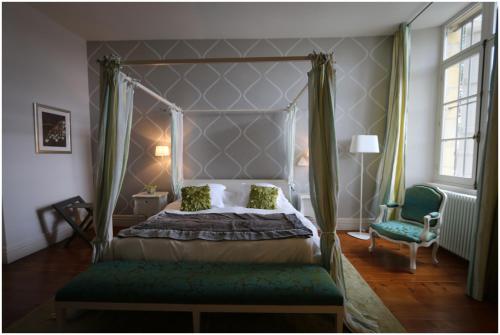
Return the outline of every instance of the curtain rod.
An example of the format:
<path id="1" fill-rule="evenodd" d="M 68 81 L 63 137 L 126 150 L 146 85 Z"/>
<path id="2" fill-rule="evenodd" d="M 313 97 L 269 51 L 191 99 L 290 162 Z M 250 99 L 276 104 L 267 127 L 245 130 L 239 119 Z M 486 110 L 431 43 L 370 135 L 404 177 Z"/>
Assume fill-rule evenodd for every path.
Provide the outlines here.
<path id="1" fill-rule="evenodd" d="M 281 109 L 269 110 L 243 110 L 245 109 L 237 110 L 183 110 L 182 113 L 185 114 L 242 114 L 271 113 L 278 113 L 287 111 L 286 107 Z"/>
<path id="2" fill-rule="evenodd" d="M 222 58 L 208 58 L 186 59 L 173 59 L 151 60 L 134 60 L 122 61 L 121 64 L 126 66 L 141 65 L 158 66 L 162 65 L 183 64 L 197 64 L 220 63 L 242 63 L 265 62 L 281 62 L 304 61 L 310 61 L 312 58 L 309 56 L 277 56 L 273 57 L 244 57 Z"/>
<path id="3" fill-rule="evenodd" d="M 291 104 L 295 104 L 306 90 L 307 90 L 308 86 L 308 83 L 305 84 L 307 85 L 305 85 L 294 99 Z"/>
<path id="4" fill-rule="evenodd" d="M 429 2 L 414 18 L 406 25 L 411 25 L 418 17 L 430 7 L 433 3 L 434 2 Z"/>
<path id="5" fill-rule="evenodd" d="M 171 109 L 177 111 L 181 111 L 181 109 L 176 105 L 167 100 L 163 97 L 156 93 L 139 82 L 127 76 L 126 75 L 125 79 L 130 82 L 143 91 L 166 105 Z"/>

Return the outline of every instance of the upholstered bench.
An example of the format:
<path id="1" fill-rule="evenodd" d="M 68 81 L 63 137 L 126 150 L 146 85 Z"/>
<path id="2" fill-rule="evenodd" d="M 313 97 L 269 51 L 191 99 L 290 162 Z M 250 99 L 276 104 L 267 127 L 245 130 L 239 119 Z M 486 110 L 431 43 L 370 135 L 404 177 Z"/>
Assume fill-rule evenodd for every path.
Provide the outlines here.
<path id="1" fill-rule="evenodd" d="M 326 270 L 316 265 L 261 264 L 183 263 L 149 262 L 142 261 L 110 261 L 96 264 L 77 276 L 56 293 L 55 302 L 57 318 L 60 325 L 64 322 L 66 310 L 70 308 L 96 310 L 184 311 L 193 313 L 193 331 L 200 332 L 200 312 L 272 313 L 301 313 L 336 314 L 336 330 L 341 333 L 343 321 L 343 298 Z"/>

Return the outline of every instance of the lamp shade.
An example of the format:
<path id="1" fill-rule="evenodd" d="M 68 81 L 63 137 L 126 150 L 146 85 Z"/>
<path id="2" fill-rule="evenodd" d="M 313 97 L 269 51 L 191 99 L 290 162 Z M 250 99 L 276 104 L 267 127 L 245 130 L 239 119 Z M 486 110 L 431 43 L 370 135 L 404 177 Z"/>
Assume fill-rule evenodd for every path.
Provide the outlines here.
<path id="1" fill-rule="evenodd" d="M 169 147 L 167 146 L 156 146 L 155 151 L 155 156 L 161 157 L 168 156 L 170 153 Z"/>
<path id="2" fill-rule="evenodd" d="M 297 166 L 301 166 L 304 167 L 309 166 L 309 152 L 307 149 L 300 158 L 297 163 Z"/>
<path id="3" fill-rule="evenodd" d="M 351 140 L 350 151 L 352 153 L 379 153 L 378 135 L 353 135 Z"/>
<path id="4" fill-rule="evenodd" d="M 303 155 L 304 156 L 301 156 L 297 163 L 297 166 L 302 166 L 304 167 L 309 166 L 309 162 L 308 158 Z"/>

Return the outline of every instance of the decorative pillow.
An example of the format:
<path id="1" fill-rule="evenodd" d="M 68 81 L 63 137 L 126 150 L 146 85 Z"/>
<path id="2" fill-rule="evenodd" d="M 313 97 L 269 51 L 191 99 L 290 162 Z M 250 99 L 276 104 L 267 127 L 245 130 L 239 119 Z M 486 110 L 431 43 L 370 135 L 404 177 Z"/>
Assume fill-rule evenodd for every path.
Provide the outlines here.
<path id="1" fill-rule="evenodd" d="M 289 202 L 285 195 L 283 193 L 282 189 L 280 188 L 275 185 L 268 183 L 257 183 L 254 185 L 259 186 L 270 187 L 277 188 L 278 190 L 277 207 L 280 208 L 285 207 L 287 204 L 293 207 Z"/>
<path id="2" fill-rule="evenodd" d="M 234 207 L 246 207 L 249 201 L 249 197 L 251 189 L 251 185 L 259 186 L 276 188 L 278 191 L 278 196 L 276 204 L 277 208 L 278 209 L 292 206 L 284 194 L 282 189 L 273 184 L 269 183 L 255 183 L 251 184 L 245 183 L 241 183 L 241 186 L 238 188 L 234 188 L 231 190 L 226 190 L 224 196 L 224 202 L 225 206 Z"/>
<path id="3" fill-rule="evenodd" d="M 267 209 L 277 209 L 278 188 L 274 187 L 270 187 L 251 185 L 249 200 L 247 206 L 248 208 Z"/>
<path id="4" fill-rule="evenodd" d="M 224 192 L 226 188 L 224 185 L 215 183 L 211 183 L 207 184 L 195 184 L 191 186 L 201 186 L 208 185 L 210 189 L 210 197 L 211 207 L 225 208 L 223 207 L 225 207 L 223 197 L 224 199 Z"/>
<path id="5" fill-rule="evenodd" d="M 203 210 L 212 208 L 211 207 L 210 188 L 207 184 L 203 186 L 193 186 L 183 187 L 181 190 L 182 199 L 180 211 L 184 211 L 192 211 L 191 212 Z"/>

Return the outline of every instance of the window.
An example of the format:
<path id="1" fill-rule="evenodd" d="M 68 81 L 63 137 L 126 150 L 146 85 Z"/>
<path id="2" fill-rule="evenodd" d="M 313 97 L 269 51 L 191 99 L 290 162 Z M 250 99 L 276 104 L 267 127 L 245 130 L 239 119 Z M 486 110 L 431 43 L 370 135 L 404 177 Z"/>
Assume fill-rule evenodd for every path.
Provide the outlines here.
<path id="1" fill-rule="evenodd" d="M 436 179 L 442 182 L 467 186 L 474 186 L 475 176 L 480 106 L 482 55 L 482 33 L 483 17 L 481 5 L 476 5 L 444 27 L 443 63 L 441 68 L 442 88 L 440 109 L 439 136 L 439 152 L 437 174 Z"/>
<path id="2" fill-rule="evenodd" d="M 445 47 L 444 60 L 460 52 L 481 41 L 482 13 L 472 12 L 473 15 L 469 15 L 460 18 L 458 22 L 447 25 L 445 31 Z"/>

